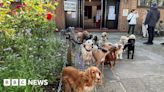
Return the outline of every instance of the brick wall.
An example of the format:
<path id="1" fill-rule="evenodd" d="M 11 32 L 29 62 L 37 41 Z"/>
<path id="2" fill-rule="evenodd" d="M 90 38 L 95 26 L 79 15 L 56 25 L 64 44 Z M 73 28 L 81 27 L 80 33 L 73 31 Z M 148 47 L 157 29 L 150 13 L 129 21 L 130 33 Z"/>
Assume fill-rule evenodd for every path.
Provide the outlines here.
<path id="1" fill-rule="evenodd" d="M 59 30 L 65 28 L 65 18 L 64 5 L 64 0 L 58 0 L 59 4 L 56 9 L 55 14 L 56 12 L 56 16 L 55 19 L 57 27 Z"/>
<path id="2" fill-rule="evenodd" d="M 123 10 L 124 9 L 129 9 L 129 11 L 132 9 L 137 9 L 138 13 L 139 13 L 139 17 L 137 21 L 137 25 L 135 29 L 135 30 L 138 34 L 141 30 L 141 28 L 144 12 L 149 8 L 143 8 L 137 7 L 137 0 L 127 0 L 126 4 L 124 1 L 125 0 L 121 0 L 120 7 L 120 12 L 119 21 L 119 25 L 118 29 L 121 31 L 127 31 L 128 27 L 128 23 L 127 22 L 126 17 L 122 16 Z M 163 12 L 164 14 L 164 9 L 160 8 L 159 7 L 161 15 L 161 18 L 159 19 L 164 21 L 164 17 Z"/>

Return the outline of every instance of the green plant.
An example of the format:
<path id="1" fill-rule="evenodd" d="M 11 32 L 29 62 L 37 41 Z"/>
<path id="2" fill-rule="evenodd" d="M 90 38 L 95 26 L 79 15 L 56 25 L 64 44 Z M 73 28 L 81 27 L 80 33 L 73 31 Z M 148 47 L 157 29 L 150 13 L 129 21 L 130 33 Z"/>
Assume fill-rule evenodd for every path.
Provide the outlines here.
<path id="1" fill-rule="evenodd" d="M 0 49 L 0 61 L 3 61 L 3 64 L 0 63 L 0 92 L 40 92 L 44 91 L 42 86 L 37 86 L 29 85 L 22 87 L 16 86 L 18 87 L 3 87 L 2 80 L 4 79 L 8 79 L 8 78 L 12 79 L 16 78 L 17 79 L 42 79 L 40 80 L 47 79 L 49 83 L 53 83 L 56 79 L 60 72 L 62 68 L 62 65 L 64 60 L 62 55 L 65 48 L 61 41 L 58 41 L 55 36 L 54 38 L 53 32 L 56 28 L 53 18 L 55 15 L 53 12 L 58 4 L 58 1 L 52 2 L 48 0 L 44 0 L 47 2 L 40 2 L 40 0 L 24 0 L 21 4 L 16 6 L 15 8 L 11 8 L 11 3 L 7 0 L 3 0 L 3 5 L 0 9 L 0 44 L 1 42 Z"/>

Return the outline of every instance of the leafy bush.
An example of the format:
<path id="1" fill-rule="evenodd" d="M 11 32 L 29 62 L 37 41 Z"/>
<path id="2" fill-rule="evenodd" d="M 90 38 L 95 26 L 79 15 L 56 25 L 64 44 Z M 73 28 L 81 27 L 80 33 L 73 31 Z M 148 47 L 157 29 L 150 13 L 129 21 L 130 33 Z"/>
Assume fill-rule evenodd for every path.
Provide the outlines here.
<path id="1" fill-rule="evenodd" d="M 64 53 L 65 49 L 65 48 L 61 41 L 57 40 L 57 37 L 54 37 L 53 32 L 56 28 L 55 23 L 53 19 L 55 15 L 50 11 L 55 10 L 55 9 L 58 4 L 58 2 L 57 1 L 53 2 L 48 2 L 49 0 L 45 3 L 36 0 L 23 0 L 23 2 L 12 9 L 11 4 L 8 0 L 4 0 L 1 7 L 0 8 L 0 40 L 0 75 L 0 92 L 42 92 L 43 88 L 40 86 L 33 86 L 29 85 L 21 87 L 20 86 L 12 87 L 3 87 L 3 79 L 38 79 L 42 80 L 47 79 L 49 83 L 53 83 L 56 79 L 60 72 L 63 64 L 64 59 L 62 54 Z"/>

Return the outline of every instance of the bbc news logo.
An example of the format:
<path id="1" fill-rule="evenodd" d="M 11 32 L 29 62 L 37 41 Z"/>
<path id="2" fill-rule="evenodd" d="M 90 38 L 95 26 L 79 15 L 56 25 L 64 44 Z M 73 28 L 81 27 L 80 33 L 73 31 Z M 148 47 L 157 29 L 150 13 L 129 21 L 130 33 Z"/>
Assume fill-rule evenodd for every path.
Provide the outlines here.
<path id="1" fill-rule="evenodd" d="M 34 85 L 42 85 L 40 86 L 44 85 L 48 85 L 48 80 L 34 80 L 20 79 L 3 79 L 3 85 L 6 86 L 21 86 Z"/>

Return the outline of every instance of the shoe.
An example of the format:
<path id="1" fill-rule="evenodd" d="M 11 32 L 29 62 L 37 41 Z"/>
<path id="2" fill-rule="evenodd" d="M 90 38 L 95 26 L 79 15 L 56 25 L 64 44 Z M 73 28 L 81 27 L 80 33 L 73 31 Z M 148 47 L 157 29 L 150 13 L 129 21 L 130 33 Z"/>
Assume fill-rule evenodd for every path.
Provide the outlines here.
<path id="1" fill-rule="evenodd" d="M 161 43 L 161 45 L 164 45 L 164 43 Z"/>
<path id="2" fill-rule="evenodd" d="M 153 45 L 153 43 L 147 43 L 147 45 Z"/>
<path id="3" fill-rule="evenodd" d="M 148 42 L 144 42 L 143 44 L 148 44 Z"/>
<path id="4" fill-rule="evenodd" d="M 143 44 L 149 45 L 153 45 L 153 42 L 144 42 Z"/>

